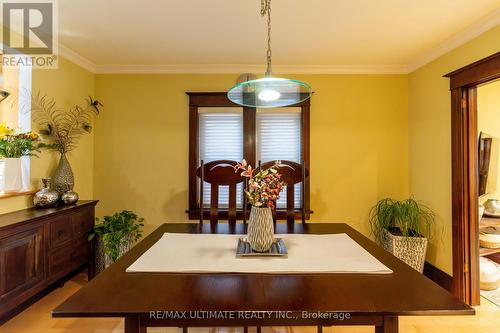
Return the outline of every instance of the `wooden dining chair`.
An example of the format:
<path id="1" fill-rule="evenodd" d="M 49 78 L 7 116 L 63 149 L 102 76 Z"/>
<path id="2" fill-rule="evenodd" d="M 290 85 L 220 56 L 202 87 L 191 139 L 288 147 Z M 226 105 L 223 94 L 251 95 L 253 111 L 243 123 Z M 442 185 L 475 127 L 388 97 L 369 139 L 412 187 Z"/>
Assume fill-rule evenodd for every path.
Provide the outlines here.
<path id="1" fill-rule="evenodd" d="M 309 176 L 309 172 L 305 166 L 304 161 L 300 164 L 292 161 L 281 160 L 279 164 L 278 173 L 281 174 L 281 178 L 286 184 L 286 217 L 287 223 L 294 223 L 296 210 L 295 205 L 295 184 L 302 183 L 300 211 L 302 223 L 305 223 L 306 218 L 305 195 L 305 179 Z M 259 160 L 259 169 L 266 169 L 274 165 L 277 161 L 271 161 L 261 164 Z"/>
<path id="2" fill-rule="evenodd" d="M 220 186 L 228 186 L 227 220 L 230 226 L 235 227 L 237 220 L 237 185 L 241 183 L 246 183 L 246 178 L 242 177 L 240 172 L 235 172 L 234 166 L 239 162 L 231 160 L 218 160 L 209 162 L 205 164 L 202 160 L 195 174 L 200 178 L 199 195 L 199 219 L 200 227 L 204 222 L 204 214 L 205 210 L 204 199 L 204 183 L 210 184 L 210 199 L 209 218 L 212 229 L 217 226 L 221 210 L 219 208 L 219 190 Z M 246 197 L 243 192 L 243 223 L 246 223 L 247 207 L 247 202 Z M 183 333 L 188 333 L 188 328 L 183 326 Z M 244 333 L 248 333 L 248 327 L 244 327 Z"/>
<path id="3" fill-rule="evenodd" d="M 305 223 L 306 219 L 305 200 L 305 181 L 309 175 L 309 171 L 305 166 L 304 160 L 301 164 L 292 161 L 284 160 L 280 160 L 278 166 L 278 172 L 281 176 L 282 181 L 286 183 L 286 209 L 287 223 L 291 224 L 295 223 L 295 184 L 302 183 L 301 199 L 300 210 L 302 223 Z M 270 161 L 262 164 L 260 160 L 258 164 L 258 169 L 266 169 L 271 167 L 276 164 L 276 161 Z M 277 205 L 273 211 L 273 216 L 276 223 L 277 220 L 277 215 L 276 213 Z M 323 333 L 323 326 L 317 326 L 317 333 Z M 257 326 L 257 333 L 260 333 L 261 328 Z"/>
<path id="4" fill-rule="evenodd" d="M 295 223 L 295 184 L 302 183 L 301 199 L 300 210 L 302 223 L 305 223 L 306 218 L 305 201 L 305 179 L 309 176 L 309 172 L 305 166 L 304 160 L 301 164 L 292 161 L 284 160 L 280 160 L 278 166 L 278 172 L 281 176 L 282 181 L 286 183 L 286 209 L 287 223 L 291 224 Z M 275 165 L 277 161 L 270 161 L 262 164 L 259 160 L 258 167 L 259 170 L 269 168 Z M 277 217 L 276 213 L 277 205 L 273 211 L 273 217 L 276 223 Z M 317 326 L 317 333 L 322 333 L 322 326 Z M 260 333 L 260 327 L 257 327 L 257 332 Z"/>
<path id="5" fill-rule="evenodd" d="M 220 186 L 228 186 L 227 220 L 231 226 L 235 226 L 237 219 L 237 185 L 245 182 L 246 178 L 242 177 L 240 172 L 235 172 L 234 166 L 239 162 L 230 160 L 216 160 L 205 164 L 201 160 L 201 164 L 196 173 L 200 179 L 199 194 L 199 223 L 203 225 L 205 208 L 204 201 L 204 183 L 210 184 L 210 197 L 209 218 L 211 226 L 215 227 L 219 221 L 220 213 L 226 211 L 219 208 L 219 192 Z M 246 196 L 243 194 L 243 222 L 246 223 Z"/>

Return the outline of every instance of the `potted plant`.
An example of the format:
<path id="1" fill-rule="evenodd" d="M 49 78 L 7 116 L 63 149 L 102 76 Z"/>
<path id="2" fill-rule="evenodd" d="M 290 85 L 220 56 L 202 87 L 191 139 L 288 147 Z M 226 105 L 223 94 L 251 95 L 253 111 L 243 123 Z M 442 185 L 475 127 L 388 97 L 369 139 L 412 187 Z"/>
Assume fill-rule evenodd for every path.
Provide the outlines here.
<path id="1" fill-rule="evenodd" d="M 0 123 L 0 157 L 3 169 L 3 180 L 1 185 L 0 183 L 0 190 L 6 192 L 14 192 L 19 191 L 23 188 L 21 165 L 21 157 L 26 156 L 37 156 L 34 152 L 38 152 L 41 146 L 39 134 L 32 132 L 21 132 L 15 129 L 9 127 L 4 123 Z"/>
<path id="2" fill-rule="evenodd" d="M 109 216 L 104 216 L 103 222 L 94 226 L 93 230 L 89 233 L 88 240 L 91 241 L 95 239 L 96 253 L 96 271 L 99 272 L 105 269 L 131 248 L 133 243 L 139 240 L 142 236 L 144 223 L 144 219 L 131 211 L 124 210 Z M 97 217 L 95 221 L 100 221 Z"/>
<path id="3" fill-rule="evenodd" d="M 377 242 L 387 250 L 412 267 L 420 272 L 423 272 L 428 241 L 431 231 L 431 227 L 435 218 L 435 214 L 428 208 L 412 199 L 401 201 L 390 199 L 383 199 L 376 204 L 372 209 L 369 216 L 369 220 L 372 232 Z"/>
<path id="4" fill-rule="evenodd" d="M 235 172 L 242 171 L 241 176 L 248 178 L 248 184 L 245 193 L 249 202 L 252 206 L 250 216 L 248 223 L 248 240 L 253 250 L 257 252 L 265 252 L 270 249 L 274 240 L 274 231 L 272 211 L 285 184 L 281 179 L 281 176 L 277 170 L 280 164 L 278 160 L 272 167 L 265 169 L 260 169 L 256 174 L 254 169 L 244 160 L 235 166 Z"/>
<path id="5" fill-rule="evenodd" d="M 60 154 L 60 159 L 54 174 L 53 179 L 54 189 L 61 195 L 67 191 L 68 186 L 74 184 L 74 177 L 72 169 L 67 159 L 67 154 L 78 146 L 78 140 L 83 134 L 90 133 L 92 129 L 92 122 L 99 114 L 99 109 L 102 105 L 100 102 L 89 97 L 85 101 L 84 106 L 76 105 L 67 110 L 56 107 L 55 101 L 47 96 L 38 93 L 31 96 L 31 109 L 33 120 L 41 127 L 40 133 L 46 137 L 49 143 L 43 147 L 56 151 Z"/>

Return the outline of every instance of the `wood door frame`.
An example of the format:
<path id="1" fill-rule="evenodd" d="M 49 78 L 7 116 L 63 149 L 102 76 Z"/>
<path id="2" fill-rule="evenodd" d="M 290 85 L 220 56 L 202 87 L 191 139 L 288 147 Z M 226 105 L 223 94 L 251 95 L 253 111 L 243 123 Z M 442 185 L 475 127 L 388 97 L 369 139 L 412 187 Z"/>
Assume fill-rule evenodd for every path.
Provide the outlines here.
<path id="1" fill-rule="evenodd" d="M 458 298 L 471 305 L 476 305 L 480 303 L 479 274 L 479 244 L 478 235 L 479 231 L 478 202 L 478 135 L 477 112 L 477 86 L 496 79 L 500 78 L 500 51 L 490 56 L 445 75 L 450 79 L 451 101 L 452 166 L 452 228 L 453 250 L 453 292 Z"/>

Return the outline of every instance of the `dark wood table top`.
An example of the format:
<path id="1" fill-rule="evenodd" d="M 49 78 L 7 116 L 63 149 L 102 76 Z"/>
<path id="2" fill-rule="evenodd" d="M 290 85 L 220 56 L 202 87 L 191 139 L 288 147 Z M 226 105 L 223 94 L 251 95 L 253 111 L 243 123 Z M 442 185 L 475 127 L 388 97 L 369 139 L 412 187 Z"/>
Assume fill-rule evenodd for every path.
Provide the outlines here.
<path id="1" fill-rule="evenodd" d="M 53 311 L 53 317 L 126 317 L 146 314 L 150 311 L 336 311 L 349 312 L 353 315 L 463 315 L 474 314 L 474 310 L 426 277 L 414 270 L 345 223 L 309 223 L 292 225 L 278 224 L 275 233 L 302 233 L 319 234 L 346 233 L 385 265 L 393 270 L 393 274 L 348 274 L 344 273 L 294 274 L 188 273 L 125 273 L 126 268 L 144 253 L 166 232 L 197 233 L 245 233 L 245 225 L 238 225 L 231 231 L 226 224 L 220 224 L 215 231 L 205 224 L 201 230 L 198 224 L 163 224 L 110 267 L 96 277 Z M 324 260 L 328 260 L 330 254 L 324 253 Z"/>

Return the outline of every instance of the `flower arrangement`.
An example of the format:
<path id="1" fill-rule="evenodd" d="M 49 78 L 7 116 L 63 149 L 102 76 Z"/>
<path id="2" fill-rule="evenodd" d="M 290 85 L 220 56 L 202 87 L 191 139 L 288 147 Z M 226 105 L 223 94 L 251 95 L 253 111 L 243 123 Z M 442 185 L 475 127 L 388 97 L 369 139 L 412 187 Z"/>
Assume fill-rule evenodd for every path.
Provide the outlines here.
<path id="1" fill-rule="evenodd" d="M 4 123 L 0 123 L 0 158 L 19 158 L 23 156 L 38 156 L 33 152 L 39 152 L 42 145 L 39 134 L 35 132 L 20 132 L 17 130 L 9 127 Z"/>
<path id="2" fill-rule="evenodd" d="M 281 175 L 277 172 L 280 162 L 278 161 L 272 166 L 267 169 L 262 169 L 255 173 L 255 169 L 244 160 L 236 165 L 235 166 L 235 172 L 242 171 L 241 176 L 248 178 L 248 187 L 245 191 L 246 196 L 251 204 L 256 207 L 266 207 L 275 208 L 275 203 L 279 198 L 285 184 L 281 179 Z"/>

